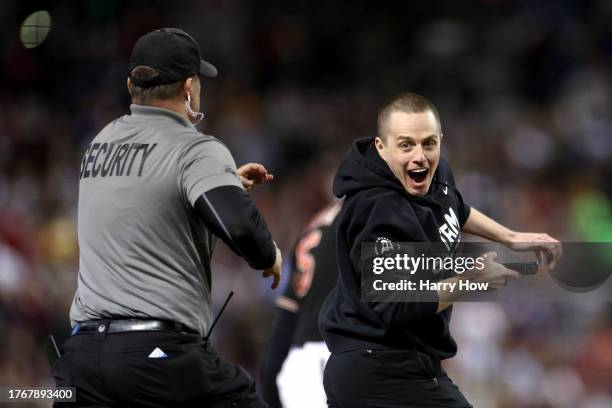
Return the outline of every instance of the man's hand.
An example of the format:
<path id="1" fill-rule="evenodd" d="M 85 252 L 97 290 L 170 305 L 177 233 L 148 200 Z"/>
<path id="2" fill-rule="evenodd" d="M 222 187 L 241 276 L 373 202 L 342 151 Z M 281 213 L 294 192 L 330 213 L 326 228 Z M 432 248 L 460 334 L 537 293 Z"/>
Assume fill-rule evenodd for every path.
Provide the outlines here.
<path id="1" fill-rule="evenodd" d="M 458 284 L 462 281 L 468 280 L 477 283 L 487 283 L 487 290 L 492 290 L 499 289 L 507 285 L 509 278 L 517 279 L 522 276 L 517 272 L 509 269 L 502 264 L 495 262 L 494 259 L 498 254 L 494 252 L 489 252 L 483 255 L 484 259 L 484 268 L 480 269 L 474 268 L 466 271 L 462 274 L 458 274 L 440 282 L 446 282 Z M 464 290 L 455 290 L 451 291 L 447 289 L 438 290 L 439 298 L 437 312 L 439 312 L 451 305 L 462 297 L 471 292 Z"/>
<path id="2" fill-rule="evenodd" d="M 262 165 L 258 163 L 248 163 L 237 169 L 237 173 L 243 186 L 245 190 L 249 191 L 255 186 L 265 182 L 273 180 L 274 176 L 268 172 L 266 168 Z"/>
<path id="3" fill-rule="evenodd" d="M 503 265 L 494 261 L 497 254 L 496 252 L 488 252 L 483 255 L 484 259 L 484 268 L 481 270 L 474 268 L 458 276 L 461 279 L 468 279 L 473 282 L 488 283 L 488 289 L 499 289 L 507 285 L 508 281 L 508 278 L 520 278 L 521 276 L 518 272 L 508 269 Z"/>
<path id="4" fill-rule="evenodd" d="M 561 243 L 547 234 L 541 233 L 512 232 L 509 237 L 509 241 L 506 242 L 507 246 L 516 251 L 533 251 L 538 258 L 540 266 L 539 273 L 553 269 L 560 258 L 562 254 L 562 250 Z"/>
<path id="5" fill-rule="evenodd" d="M 272 267 L 265 269 L 262 273 L 262 277 L 266 278 L 273 275 L 273 282 L 271 286 L 272 289 L 276 289 L 279 285 L 281 278 L 282 257 L 281 252 L 275 244 L 276 250 L 276 257 L 274 265 Z"/>

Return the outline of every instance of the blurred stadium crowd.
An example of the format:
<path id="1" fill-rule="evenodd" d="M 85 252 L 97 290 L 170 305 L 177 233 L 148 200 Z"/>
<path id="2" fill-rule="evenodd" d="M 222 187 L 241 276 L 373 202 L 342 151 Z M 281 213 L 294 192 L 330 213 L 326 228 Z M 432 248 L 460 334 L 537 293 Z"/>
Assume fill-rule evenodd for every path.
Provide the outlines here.
<path id="1" fill-rule="evenodd" d="M 424 94 L 438 106 L 444 127 L 443 152 L 455 169 L 458 184 L 466 201 L 515 229 L 548 232 L 567 241 L 612 242 L 612 3 L 606 0 L 526 1 L 482 0 L 406 2 L 375 5 L 333 2 L 246 2 L 235 0 L 205 0 L 164 2 L 87 0 L 80 2 L 58 1 L 47 7 L 54 22 L 48 38 L 40 47 L 28 51 L 19 43 L 19 24 L 28 14 L 43 7 L 35 1 L 4 1 L 0 10 L 0 231 L 0 386 L 32 386 L 50 383 L 44 348 L 46 334 L 53 332 L 63 339 L 69 333 L 68 312 L 76 284 L 78 253 L 75 228 L 80 154 L 90 139 L 110 120 L 128 112 L 129 99 L 125 86 L 127 58 L 137 36 L 161 26 L 179 26 L 197 38 L 204 56 L 220 68 L 220 78 L 202 84 L 206 119 L 201 129 L 222 139 L 230 148 L 239 164 L 257 160 L 275 174 L 275 181 L 252 192 L 278 244 L 286 251 L 310 216 L 330 199 L 330 182 L 338 162 L 355 138 L 374 135 L 377 106 L 394 94 L 407 89 Z M 456 306 L 453 328 L 460 349 L 457 357 L 447 363 L 448 371 L 476 407 L 571 408 L 612 408 L 612 304 L 594 301 L 581 303 L 467 303 Z M 218 306 L 230 290 L 237 292 L 212 336 L 219 352 L 257 375 L 273 312 L 273 294 L 268 283 L 220 244 L 215 257 L 213 295 Z"/>

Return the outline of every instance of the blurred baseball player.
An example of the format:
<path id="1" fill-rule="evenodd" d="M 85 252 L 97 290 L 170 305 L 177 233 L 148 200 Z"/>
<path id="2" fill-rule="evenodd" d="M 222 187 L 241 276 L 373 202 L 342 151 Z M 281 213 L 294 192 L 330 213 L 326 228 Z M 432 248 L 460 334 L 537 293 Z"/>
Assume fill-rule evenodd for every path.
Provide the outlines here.
<path id="1" fill-rule="evenodd" d="M 130 57 L 127 86 L 132 97 L 131 113 L 108 124 L 89 145 L 81 163 L 78 217 L 80 260 L 77 289 L 70 312 L 73 333 L 62 348 L 63 355 L 52 369 L 57 386 L 76 386 L 77 406 L 173 407 L 188 406 L 225 407 L 267 407 L 257 396 L 253 380 L 243 369 L 222 359 L 202 337 L 209 335 L 211 323 L 211 259 L 216 237 L 220 238 L 253 268 L 264 270 L 263 276 L 273 276 L 272 288 L 277 287 L 280 277 L 281 257 L 259 212 L 245 189 L 272 178 L 262 166 L 252 163 L 237 170 L 229 150 L 217 138 L 199 133 L 194 126 L 200 119 L 200 77 L 216 77 L 217 69 L 201 59 L 198 45 L 189 35 L 179 29 L 160 29 L 138 38 Z"/>
<path id="2" fill-rule="evenodd" d="M 323 385 L 323 372 L 329 353 L 317 327 L 318 315 L 323 301 L 336 283 L 337 274 L 335 238 L 336 228 L 336 216 L 341 208 L 341 201 L 337 201 L 318 213 L 309 223 L 293 248 L 290 263 L 286 264 L 290 269 L 289 281 L 283 294 L 276 299 L 277 310 L 262 371 L 263 398 L 273 407 L 295 408 L 300 407 L 308 408 L 327 407 L 327 401 Z"/>
<path id="3" fill-rule="evenodd" d="M 425 297 L 405 302 L 361 302 L 362 243 L 379 242 L 392 245 L 396 242 L 444 242 L 450 255 L 460 239 L 460 230 L 503 243 L 514 249 L 531 250 L 550 255 L 553 263 L 560 257 L 560 243 L 546 234 L 523 233 L 510 230 L 465 204 L 455 185 L 450 165 L 440 157 L 442 134 L 438 112 L 431 102 L 418 94 L 406 93 L 395 97 L 379 110 L 377 137 L 358 140 L 342 162 L 334 180 L 334 195 L 346 197 L 338 219 L 337 238 L 338 282 L 321 308 L 319 326 L 326 343 L 332 353 L 325 368 L 324 383 L 329 405 L 333 407 L 428 407 L 467 408 L 471 405 L 442 369 L 441 360 L 455 356 L 457 346 L 449 331 L 452 305 L 464 293 L 447 289 L 433 290 Z M 517 273 L 492 260 L 493 256 L 488 256 L 482 270 L 474 269 L 465 272 L 462 276 L 478 282 L 485 282 L 493 288 L 502 288 L 510 277 L 519 277 Z"/>

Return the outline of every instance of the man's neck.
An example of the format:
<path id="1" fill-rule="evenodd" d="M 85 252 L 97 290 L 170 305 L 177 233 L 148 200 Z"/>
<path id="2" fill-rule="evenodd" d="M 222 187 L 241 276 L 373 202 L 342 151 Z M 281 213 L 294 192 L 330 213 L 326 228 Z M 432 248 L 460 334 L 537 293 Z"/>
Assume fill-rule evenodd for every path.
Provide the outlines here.
<path id="1" fill-rule="evenodd" d="M 188 120 L 190 120 L 186 110 L 185 103 L 175 100 L 162 100 L 156 99 L 143 104 L 139 101 L 133 101 L 133 103 L 141 105 L 162 108 L 167 109 L 177 113 L 182 116 Z"/>

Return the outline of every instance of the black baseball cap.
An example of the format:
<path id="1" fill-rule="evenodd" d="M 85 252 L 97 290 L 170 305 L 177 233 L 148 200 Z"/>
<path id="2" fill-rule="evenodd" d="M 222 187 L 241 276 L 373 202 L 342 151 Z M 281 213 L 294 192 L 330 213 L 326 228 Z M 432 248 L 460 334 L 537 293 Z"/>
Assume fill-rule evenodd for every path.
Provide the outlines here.
<path id="1" fill-rule="evenodd" d="M 162 28 L 143 35 L 135 42 L 129 61 L 128 75 L 136 86 L 145 88 L 178 81 L 197 74 L 212 78 L 216 77 L 218 73 L 217 68 L 210 63 L 201 59 L 199 46 L 189 34 L 177 28 Z M 131 77 L 132 70 L 138 66 L 145 66 L 153 68 L 158 74 L 149 79 L 135 78 Z"/>

